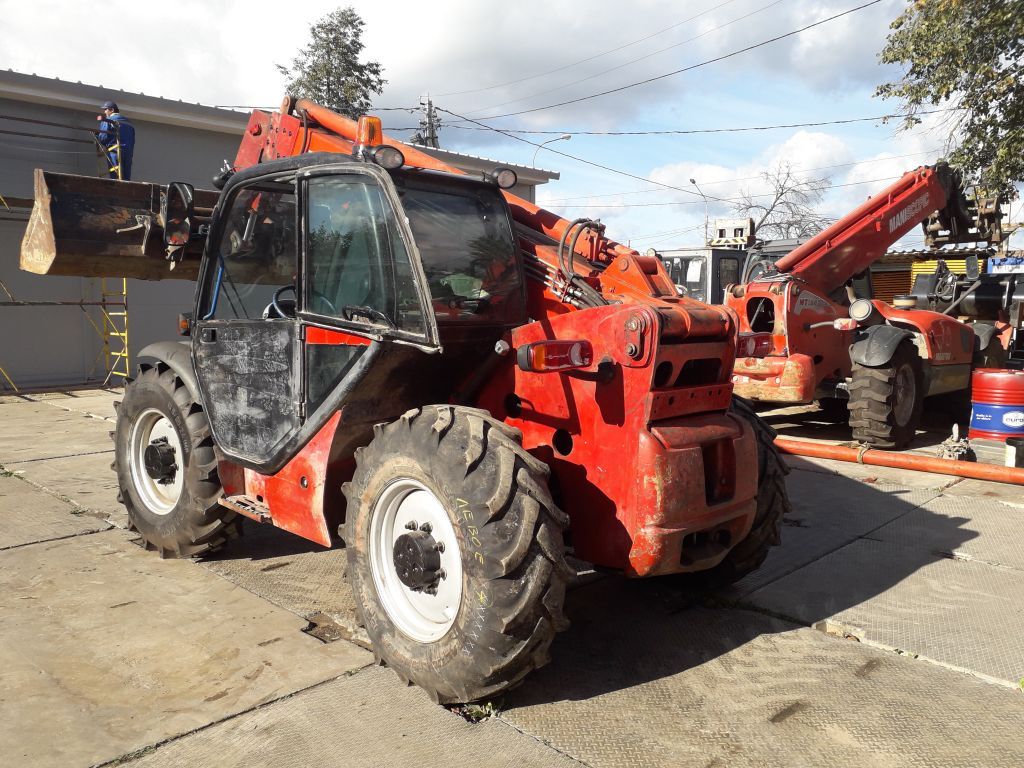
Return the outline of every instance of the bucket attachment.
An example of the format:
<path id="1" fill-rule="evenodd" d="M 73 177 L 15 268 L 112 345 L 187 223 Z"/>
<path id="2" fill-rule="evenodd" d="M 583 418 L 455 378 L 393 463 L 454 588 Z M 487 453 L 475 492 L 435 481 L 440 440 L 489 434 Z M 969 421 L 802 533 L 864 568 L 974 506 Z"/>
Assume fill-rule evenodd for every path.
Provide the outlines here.
<path id="1" fill-rule="evenodd" d="M 34 178 L 34 204 L 21 248 L 20 269 L 37 274 L 89 277 L 120 277 L 150 280 L 175 279 L 196 280 L 207 226 L 219 193 L 213 191 L 195 190 L 193 226 L 195 232 L 172 270 L 165 246 L 161 207 L 168 186 L 48 172 L 36 168 Z"/>

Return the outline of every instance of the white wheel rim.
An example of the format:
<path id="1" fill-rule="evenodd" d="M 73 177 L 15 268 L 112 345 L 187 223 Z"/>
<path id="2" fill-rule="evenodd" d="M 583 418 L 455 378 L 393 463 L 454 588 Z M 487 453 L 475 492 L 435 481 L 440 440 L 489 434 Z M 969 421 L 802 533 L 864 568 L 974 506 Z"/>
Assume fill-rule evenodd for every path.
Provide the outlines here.
<path id="1" fill-rule="evenodd" d="M 410 478 L 399 478 L 388 484 L 378 497 L 371 512 L 369 524 L 369 564 L 376 590 L 385 611 L 397 629 L 412 639 L 424 643 L 435 642 L 444 636 L 454 623 L 461 605 L 463 589 L 463 575 L 461 551 L 458 538 L 445 508 L 433 493 L 419 482 Z M 445 575 L 436 583 L 436 594 L 412 590 L 400 580 L 394 564 L 394 547 L 399 537 L 409 532 L 413 523 L 418 530 L 429 523 L 432 538 L 444 546 L 439 558 Z"/>
<path id="2" fill-rule="evenodd" d="M 184 466 L 184 455 L 182 443 L 172 422 L 158 409 L 148 409 L 139 415 L 132 426 L 129 438 L 129 466 L 134 487 L 146 507 L 155 514 L 162 516 L 169 514 L 177 504 L 183 488 Z M 177 468 L 172 477 L 164 481 L 152 477 L 146 468 L 145 453 L 148 446 L 165 441 L 174 452 Z"/>
<path id="3" fill-rule="evenodd" d="M 895 395 L 894 410 L 894 417 L 897 424 L 902 427 L 909 422 L 913 409 L 916 396 L 916 382 L 913 370 L 909 365 L 903 365 L 897 371 L 894 384 Z"/>

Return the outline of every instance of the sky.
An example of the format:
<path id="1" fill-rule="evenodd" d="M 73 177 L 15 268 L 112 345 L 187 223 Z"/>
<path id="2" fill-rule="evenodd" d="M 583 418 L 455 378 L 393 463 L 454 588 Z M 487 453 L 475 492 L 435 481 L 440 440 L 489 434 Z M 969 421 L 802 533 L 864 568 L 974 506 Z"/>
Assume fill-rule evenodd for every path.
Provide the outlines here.
<path id="1" fill-rule="evenodd" d="M 429 93 L 443 120 L 442 147 L 524 165 L 559 171 L 561 178 L 538 189 L 538 203 L 564 216 L 601 218 L 610 237 L 642 250 L 701 245 L 705 217 L 732 216 L 730 197 L 767 190 L 760 174 L 784 161 L 806 176 L 828 177 L 830 186 L 819 208 L 837 218 L 917 165 L 934 163 L 944 153 L 943 113 L 926 117 L 923 125 L 907 133 L 875 117 L 900 111 L 900 104 L 872 97 L 877 85 L 899 77 L 900 70 L 877 62 L 891 23 L 906 6 L 906 0 L 886 0 L 748 51 L 730 54 L 853 9 L 867 0 L 648 0 L 583 2 L 450 0 L 416 3 L 351 0 L 350 4 L 364 20 L 364 59 L 379 61 L 388 84 L 373 103 L 394 137 L 408 137 L 418 121 L 417 105 Z M 287 82 L 274 65 L 287 64 L 308 39 L 309 26 L 340 5 L 329 0 L 306 0 L 293 6 L 255 0 L 180 0 L 176 3 L 108 0 L 101 5 L 40 0 L 0 0 L 0 67 L 210 105 L 271 108 L 279 104 Z M 751 131 L 653 135 L 588 135 L 581 132 L 689 131 L 839 121 L 857 122 Z M 922 247 L 917 232 L 901 246 Z M 573 138 L 534 146 L 566 132 Z M 1012 208 L 1013 219 L 1022 219 L 1020 201 Z M 123 25 L 115 34 L 110 19 Z"/>

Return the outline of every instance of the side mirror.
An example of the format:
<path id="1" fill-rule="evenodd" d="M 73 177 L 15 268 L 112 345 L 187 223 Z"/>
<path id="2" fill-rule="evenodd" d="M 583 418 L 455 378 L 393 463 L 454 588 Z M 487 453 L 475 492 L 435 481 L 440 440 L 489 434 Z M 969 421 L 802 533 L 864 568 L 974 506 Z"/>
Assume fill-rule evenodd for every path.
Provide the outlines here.
<path id="1" fill-rule="evenodd" d="M 978 256 L 974 254 L 969 254 L 965 259 L 966 278 L 971 281 L 977 280 L 980 276 L 980 268 Z"/>
<path id="2" fill-rule="evenodd" d="M 192 219 L 194 212 L 194 189 L 193 185 L 181 182 L 174 182 L 169 184 L 161 206 L 161 220 L 164 231 L 164 244 L 169 249 L 182 247 L 188 244 L 191 235 Z"/>

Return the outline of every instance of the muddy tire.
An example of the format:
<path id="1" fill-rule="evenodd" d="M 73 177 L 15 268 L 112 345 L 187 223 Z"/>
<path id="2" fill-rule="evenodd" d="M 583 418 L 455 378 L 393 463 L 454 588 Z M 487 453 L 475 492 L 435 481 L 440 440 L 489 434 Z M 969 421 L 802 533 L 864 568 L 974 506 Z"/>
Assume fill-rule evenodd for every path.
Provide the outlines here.
<path id="1" fill-rule="evenodd" d="M 922 362 L 912 342 L 904 341 L 899 344 L 887 366 L 869 367 L 854 363 L 850 386 L 850 424 L 854 439 L 878 448 L 903 449 L 913 440 L 922 415 L 924 396 L 924 383 Z"/>
<path id="2" fill-rule="evenodd" d="M 376 427 L 372 443 L 356 452 L 356 471 L 344 488 L 347 501 L 345 532 L 349 573 L 360 617 L 380 661 L 391 667 L 404 682 L 421 685 L 436 702 L 467 702 L 490 697 L 512 687 L 549 660 L 549 647 L 556 633 L 568 626 L 562 614 L 566 582 L 571 573 L 564 560 L 563 532 L 569 520 L 553 503 L 547 485 L 548 467 L 521 447 L 521 434 L 483 411 L 449 406 L 430 406 L 410 411 L 394 422 Z"/>
<path id="3" fill-rule="evenodd" d="M 763 563 L 772 547 L 780 544 L 783 518 L 791 509 L 785 484 L 785 477 L 790 471 L 774 445 L 775 431 L 756 414 L 748 401 L 734 396 L 731 410 L 732 414 L 747 421 L 753 429 L 757 443 L 758 467 L 758 485 L 757 510 L 750 534 L 730 551 L 722 562 L 707 571 L 694 574 L 686 574 L 688 581 L 695 582 L 701 586 L 723 587 L 733 583 L 759 568 Z"/>
<path id="4" fill-rule="evenodd" d="M 138 377 L 126 386 L 123 402 L 115 405 L 118 417 L 116 428 L 112 435 L 115 445 L 115 461 L 112 468 L 118 473 L 119 499 L 127 509 L 130 527 L 141 535 L 147 549 L 155 549 L 164 557 L 188 557 L 216 550 L 238 532 L 235 514 L 216 503 L 222 492 L 218 476 L 214 445 L 207 419 L 201 406 L 193 400 L 184 382 L 164 363 L 140 366 Z"/>

